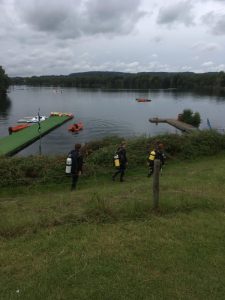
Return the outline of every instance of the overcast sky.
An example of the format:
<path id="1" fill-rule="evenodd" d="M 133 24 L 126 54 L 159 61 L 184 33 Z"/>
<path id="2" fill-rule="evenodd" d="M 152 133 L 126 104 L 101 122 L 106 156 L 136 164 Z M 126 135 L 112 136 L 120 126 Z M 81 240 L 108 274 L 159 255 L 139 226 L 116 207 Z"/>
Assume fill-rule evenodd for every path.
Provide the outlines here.
<path id="1" fill-rule="evenodd" d="M 225 0 L 172 0 L 168 1 L 158 0 L 0 0 L 0 63 L 9 76 L 22 76 L 60 74 L 66 75 L 75 72 L 92 71 L 96 70 L 107 71 L 137 72 L 148 71 L 164 71 L 168 72 L 181 71 L 205 72 L 212 71 L 225 71 Z"/>

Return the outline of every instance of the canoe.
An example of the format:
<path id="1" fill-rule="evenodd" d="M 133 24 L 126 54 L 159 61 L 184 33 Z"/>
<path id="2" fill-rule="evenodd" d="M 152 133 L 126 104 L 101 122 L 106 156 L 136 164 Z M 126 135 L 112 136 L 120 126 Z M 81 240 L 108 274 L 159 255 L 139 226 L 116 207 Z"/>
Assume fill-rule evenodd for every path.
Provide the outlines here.
<path id="1" fill-rule="evenodd" d="M 139 102 L 151 102 L 151 99 L 141 98 L 136 98 L 136 101 Z"/>
<path id="2" fill-rule="evenodd" d="M 81 121 L 80 123 L 76 123 L 71 125 L 68 127 L 68 131 L 74 132 L 78 132 L 83 129 L 83 124 Z"/>
<path id="3" fill-rule="evenodd" d="M 9 134 L 14 133 L 12 132 L 17 132 L 30 126 L 27 124 L 19 124 L 21 125 L 12 126 L 8 128 Z"/>

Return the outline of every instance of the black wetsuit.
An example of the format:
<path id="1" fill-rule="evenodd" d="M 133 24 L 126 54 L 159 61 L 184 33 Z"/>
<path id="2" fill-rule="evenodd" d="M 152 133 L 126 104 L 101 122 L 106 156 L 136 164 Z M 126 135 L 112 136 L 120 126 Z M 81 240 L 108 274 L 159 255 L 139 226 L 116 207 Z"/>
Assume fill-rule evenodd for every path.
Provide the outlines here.
<path id="1" fill-rule="evenodd" d="M 160 150 L 152 150 L 155 152 L 155 156 L 154 160 L 150 160 L 148 161 L 149 163 L 149 168 L 148 177 L 149 177 L 153 174 L 154 170 L 154 161 L 155 159 L 159 159 L 160 161 L 160 165 L 161 167 L 159 168 L 163 168 L 162 167 L 165 163 L 165 157 L 164 153 Z"/>
<path id="2" fill-rule="evenodd" d="M 71 173 L 72 177 L 72 181 L 71 190 L 75 190 L 76 188 L 77 182 L 79 177 L 79 173 L 82 172 L 83 162 L 83 157 L 80 153 L 80 152 L 76 150 L 72 150 L 69 154 L 72 160 Z"/>
<path id="3" fill-rule="evenodd" d="M 119 173 L 120 175 L 120 180 L 121 182 L 125 181 L 123 179 L 125 172 L 127 161 L 126 153 L 126 149 L 121 147 L 119 149 L 118 147 L 117 153 L 119 157 L 120 165 L 118 169 L 114 174 L 112 177 L 112 178 L 114 181 L 116 177 Z"/>

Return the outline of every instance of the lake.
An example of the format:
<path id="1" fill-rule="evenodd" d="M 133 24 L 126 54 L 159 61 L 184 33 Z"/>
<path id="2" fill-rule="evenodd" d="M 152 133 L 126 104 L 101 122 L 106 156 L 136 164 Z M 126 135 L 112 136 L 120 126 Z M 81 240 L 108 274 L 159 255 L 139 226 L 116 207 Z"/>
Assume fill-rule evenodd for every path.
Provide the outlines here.
<path id="1" fill-rule="evenodd" d="M 207 128 L 207 117 L 213 128 L 225 129 L 225 96 L 205 95 L 197 94 L 189 92 L 180 92 L 173 90 L 105 90 L 107 91 L 84 89 L 68 88 L 58 89 L 51 87 L 39 87 L 15 86 L 10 89 L 7 98 L 0 98 L 0 137 L 8 135 L 8 127 L 16 124 L 19 119 L 29 116 L 36 116 L 40 107 L 40 114 L 48 116 L 53 111 L 70 112 L 74 114 L 75 118 L 42 138 L 41 144 L 42 154 L 64 154 L 69 152 L 73 147 L 75 143 L 84 143 L 102 138 L 111 135 L 118 135 L 126 138 L 143 135 L 152 136 L 163 133 L 174 133 L 179 131 L 167 124 L 159 124 L 157 125 L 149 123 L 148 119 L 152 117 L 170 118 L 174 118 L 185 109 L 191 109 L 200 113 L 202 121 L 200 128 Z M 19 156 L 25 156 L 39 153 L 39 140 L 17 154 Z M 82 120 L 85 129 L 77 134 L 73 134 L 67 130 L 69 125 Z M 153 99 L 151 102 L 143 103 L 138 103 L 135 99 L 140 97 Z"/>

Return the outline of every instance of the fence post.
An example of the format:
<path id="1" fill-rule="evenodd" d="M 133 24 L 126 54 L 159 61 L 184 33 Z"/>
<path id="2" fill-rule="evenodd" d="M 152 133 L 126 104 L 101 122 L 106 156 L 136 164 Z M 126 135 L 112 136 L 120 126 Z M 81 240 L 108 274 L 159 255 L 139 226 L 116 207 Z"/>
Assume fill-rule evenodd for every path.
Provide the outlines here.
<path id="1" fill-rule="evenodd" d="M 153 209 L 157 209 L 159 206 L 159 181 L 160 167 L 161 163 L 159 159 L 155 159 L 154 161 L 154 165 L 153 182 Z"/>

